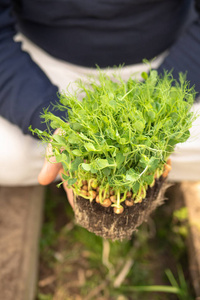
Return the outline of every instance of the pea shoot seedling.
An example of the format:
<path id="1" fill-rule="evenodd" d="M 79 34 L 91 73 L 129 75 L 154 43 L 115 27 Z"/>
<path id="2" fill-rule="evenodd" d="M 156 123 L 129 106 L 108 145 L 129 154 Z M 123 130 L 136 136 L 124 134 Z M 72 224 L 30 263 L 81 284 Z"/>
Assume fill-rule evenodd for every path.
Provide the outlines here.
<path id="1" fill-rule="evenodd" d="M 95 201 L 104 207 L 112 206 L 115 213 L 120 214 L 124 211 L 123 201 L 128 207 L 145 199 L 147 188 L 154 185 L 155 179 L 161 176 L 165 177 L 170 169 L 169 158 L 177 143 L 185 142 L 189 136 L 189 130 L 195 117 L 190 111 L 195 95 L 194 89 L 189 87 L 184 75 L 180 74 L 179 82 L 175 81 L 170 73 L 166 72 L 163 76 L 159 76 L 153 69 L 149 74 L 142 72 L 143 82 L 131 78 L 126 82 L 119 76 L 115 76 L 114 80 L 103 72 L 99 72 L 98 78 L 91 78 L 86 85 L 81 81 L 77 82 L 77 90 L 73 93 L 68 92 L 59 94 L 59 102 L 54 108 L 66 112 L 66 119 L 57 118 L 52 112 L 45 110 L 42 118 L 53 129 L 60 128 L 59 134 L 53 136 L 50 132 L 30 129 L 46 142 L 51 143 L 56 161 L 62 163 L 64 169 L 63 178 L 73 190 L 76 196 L 80 196 L 91 202 Z M 84 94 L 81 102 L 78 98 L 79 93 Z"/>

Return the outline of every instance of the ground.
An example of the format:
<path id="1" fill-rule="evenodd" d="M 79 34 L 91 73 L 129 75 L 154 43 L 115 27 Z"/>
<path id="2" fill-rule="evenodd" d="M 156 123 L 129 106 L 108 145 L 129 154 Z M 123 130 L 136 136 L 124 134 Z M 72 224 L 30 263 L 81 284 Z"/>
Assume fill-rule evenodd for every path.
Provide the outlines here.
<path id="1" fill-rule="evenodd" d="M 147 300 L 161 300 L 174 299 L 187 300 L 194 299 L 194 294 L 188 270 L 188 262 L 187 251 L 185 243 L 187 235 L 187 213 L 185 208 L 180 205 L 175 204 L 173 198 L 171 201 L 167 193 L 165 204 L 160 207 L 152 214 L 147 223 L 142 224 L 129 241 L 117 242 L 112 242 L 101 238 L 81 227 L 75 224 L 73 212 L 66 200 L 65 194 L 62 189 L 58 189 L 54 184 L 47 188 L 46 199 L 45 216 L 40 246 L 40 265 L 38 287 L 37 300 L 135 300 L 140 299 Z M 174 293 L 157 293 L 153 292 L 137 291 L 137 286 L 150 286 L 153 291 L 153 286 L 162 285 L 164 290 L 174 288 L 176 278 L 178 282 L 179 297 Z M 182 271 L 185 277 L 181 277 Z"/>

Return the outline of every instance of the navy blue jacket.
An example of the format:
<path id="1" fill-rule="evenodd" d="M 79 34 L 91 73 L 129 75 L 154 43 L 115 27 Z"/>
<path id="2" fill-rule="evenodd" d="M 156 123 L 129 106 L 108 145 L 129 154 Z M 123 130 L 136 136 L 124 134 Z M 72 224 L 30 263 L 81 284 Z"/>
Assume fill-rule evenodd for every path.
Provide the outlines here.
<path id="1" fill-rule="evenodd" d="M 196 87 L 196 91 L 200 92 L 200 15 L 198 11 L 200 7 L 200 1 L 196 0 L 196 13 L 194 7 L 195 1 L 189 0 L 53 0 L 0 0 L 0 115 L 20 127 L 25 134 L 29 133 L 28 128 L 30 124 L 35 128 L 46 129 L 45 124 L 41 123 L 40 114 L 45 106 L 52 110 L 51 103 L 56 103 L 58 87 L 54 86 L 43 72 L 31 59 L 29 55 L 21 50 L 21 44 L 12 40 L 18 30 L 26 35 L 33 42 L 53 56 L 71 63 L 88 67 L 95 67 L 96 64 L 102 67 L 112 66 L 122 64 L 128 65 L 141 62 L 143 58 L 151 59 L 165 50 L 170 49 L 168 56 L 159 68 L 160 73 L 164 68 L 170 71 L 173 67 L 173 76 L 178 79 L 178 73 L 187 71 L 187 79 Z M 57 114 L 62 117 L 63 111 Z"/>

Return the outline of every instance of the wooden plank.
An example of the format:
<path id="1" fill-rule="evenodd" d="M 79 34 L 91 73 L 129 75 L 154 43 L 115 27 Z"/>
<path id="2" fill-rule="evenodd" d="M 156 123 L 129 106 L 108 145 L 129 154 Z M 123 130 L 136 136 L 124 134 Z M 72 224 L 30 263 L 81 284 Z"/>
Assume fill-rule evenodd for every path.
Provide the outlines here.
<path id="1" fill-rule="evenodd" d="M 8 300 L 32 300 L 35 298 L 38 264 L 38 244 L 40 233 L 43 213 L 44 193 L 44 187 L 38 186 L 31 186 L 27 187 L 0 187 L 0 287 L 1 299 Z"/>
<path id="2" fill-rule="evenodd" d="M 198 297 L 200 297 L 200 182 L 181 182 L 180 188 L 183 194 L 185 204 L 188 210 L 189 227 L 188 248 L 189 252 L 190 270 L 196 295 Z"/>

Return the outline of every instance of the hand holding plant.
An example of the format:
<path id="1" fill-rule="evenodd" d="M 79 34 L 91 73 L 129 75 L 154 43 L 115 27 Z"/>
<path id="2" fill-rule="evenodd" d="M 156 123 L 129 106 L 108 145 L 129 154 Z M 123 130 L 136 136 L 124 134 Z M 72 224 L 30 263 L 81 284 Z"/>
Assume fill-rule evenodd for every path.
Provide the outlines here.
<path id="1" fill-rule="evenodd" d="M 190 111 L 194 98 L 195 93 L 185 80 L 184 76 L 180 74 L 180 83 L 176 82 L 170 73 L 166 73 L 161 78 L 156 71 L 151 71 L 149 75 L 142 73 L 144 83 L 130 78 L 126 83 L 118 76 L 113 80 L 104 73 L 99 72 L 98 80 L 91 78 L 87 85 L 79 81 L 77 91 L 72 94 L 68 92 L 60 95 L 60 102 L 54 108 L 68 112 L 68 120 L 62 120 L 46 110 L 43 116 L 45 122 L 54 129 L 61 128 L 53 136 L 47 132 L 42 132 L 36 129 L 32 131 L 38 134 L 40 138 L 51 144 L 51 151 L 48 155 L 49 162 L 53 157 L 53 162 L 59 164 L 54 166 L 52 175 L 49 175 L 51 179 L 63 168 L 62 175 L 63 182 L 73 189 L 75 205 L 75 214 L 78 222 L 88 229 L 101 235 L 101 230 L 107 233 L 102 236 L 123 239 L 123 231 L 129 230 L 128 236 L 148 215 L 158 204 L 157 197 L 164 181 L 170 169 L 169 156 L 174 150 L 176 144 L 186 141 L 189 136 L 189 129 L 195 116 Z M 107 215 L 110 221 L 110 229 L 116 223 L 115 230 L 116 235 L 110 234 L 109 229 L 101 225 L 101 229 L 95 229 L 95 223 L 99 223 L 99 218 L 105 220 Z M 119 229 L 119 215 L 124 215 L 124 221 Z M 85 93 L 82 101 L 77 100 L 79 93 Z M 93 225 L 85 225 L 85 221 L 91 223 L 90 215 L 94 218 Z M 90 213 L 80 217 L 83 212 L 90 211 Z"/>
<path id="2" fill-rule="evenodd" d="M 42 185 L 47 185 L 54 181 L 58 175 L 59 174 L 63 182 L 63 186 L 66 192 L 68 200 L 73 209 L 74 206 L 73 199 L 73 191 L 67 187 L 67 185 L 66 181 L 62 178 L 62 174 L 64 171 L 62 165 L 62 163 L 57 163 L 55 156 L 53 156 L 52 144 L 51 146 L 50 142 L 47 147 L 45 161 L 42 169 L 39 174 L 38 178 L 38 182 Z M 54 133 L 55 135 L 58 134 L 59 134 L 59 129 L 56 129 Z M 50 156 L 50 160 L 46 159 Z"/>

